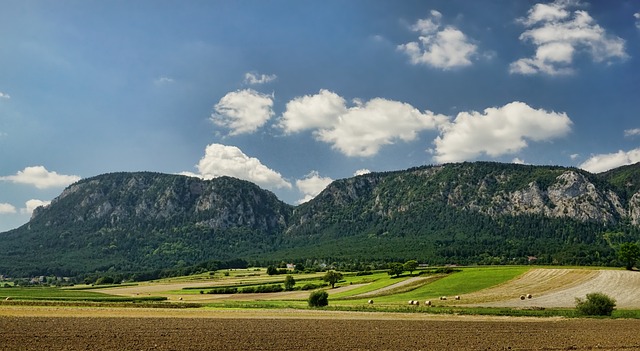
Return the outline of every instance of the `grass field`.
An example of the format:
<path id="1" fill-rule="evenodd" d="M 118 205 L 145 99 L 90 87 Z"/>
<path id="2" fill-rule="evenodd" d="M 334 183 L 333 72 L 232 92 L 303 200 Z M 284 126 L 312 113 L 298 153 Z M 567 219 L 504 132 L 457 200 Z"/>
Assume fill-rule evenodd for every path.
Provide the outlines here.
<path id="1" fill-rule="evenodd" d="M 433 269 L 415 271 L 413 275 L 405 274 L 399 277 L 392 277 L 383 271 L 362 275 L 344 272 L 344 278 L 332 289 L 325 287 L 329 294 L 329 305 L 326 310 L 378 312 L 403 312 L 439 314 L 515 316 L 558 316 L 571 317 L 575 315 L 572 304 L 565 306 L 538 308 L 535 301 L 549 301 L 544 299 L 528 301 L 530 305 L 525 305 L 516 298 L 522 289 L 539 292 L 548 296 L 560 296 L 561 291 L 579 291 L 580 283 L 594 290 L 601 286 L 605 289 L 617 284 L 618 291 L 628 291 L 629 280 L 626 274 L 631 272 L 585 269 L 566 269 L 524 266 L 480 266 L 476 267 L 456 267 L 451 273 Z M 264 269 L 249 268 L 137 283 L 107 286 L 60 288 L 0 288 L 0 299 L 32 301 L 150 302 L 168 300 L 172 303 L 199 306 L 204 309 L 309 309 L 306 301 L 310 292 L 303 290 L 273 293 L 227 294 L 206 294 L 207 290 L 219 287 L 244 287 L 283 283 L 285 275 L 269 276 Z M 321 284 L 323 273 L 293 274 L 298 288 L 307 283 Z M 640 308 L 624 307 L 614 312 L 614 317 L 640 318 Z M 497 297 L 519 301 L 503 305 Z M 409 300 L 421 301 L 420 307 L 407 305 Z M 433 307 L 423 306 L 426 300 L 432 301 Z M 575 281 L 575 286 L 567 286 L 567 280 Z M 628 300 L 633 299 L 637 292 L 631 291 Z M 585 282 L 579 282 L 573 277 L 581 277 Z M 440 300 L 441 295 L 449 297 L 446 301 Z M 457 295 L 461 297 L 460 301 L 452 299 Z M 369 304 L 371 298 L 375 303 Z"/>

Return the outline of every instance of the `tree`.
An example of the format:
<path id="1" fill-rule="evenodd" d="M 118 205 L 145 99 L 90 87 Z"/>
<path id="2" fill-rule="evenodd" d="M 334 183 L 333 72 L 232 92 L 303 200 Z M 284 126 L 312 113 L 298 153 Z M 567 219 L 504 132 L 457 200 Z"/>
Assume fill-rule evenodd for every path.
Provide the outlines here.
<path id="1" fill-rule="evenodd" d="M 323 278 L 324 281 L 329 283 L 330 284 L 332 288 L 334 288 L 336 283 L 340 281 L 343 277 L 341 273 L 334 271 L 327 271 Z"/>
<path id="2" fill-rule="evenodd" d="M 278 271 L 276 267 L 272 265 L 267 267 L 267 274 L 270 275 L 274 275 L 278 274 Z"/>
<path id="3" fill-rule="evenodd" d="M 404 270 L 409 271 L 411 275 L 413 271 L 417 269 L 418 265 L 418 262 L 415 260 L 410 260 L 404 263 Z"/>
<path id="4" fill-rule="evenodd" d="M 398 277 L 403 273 L 405 269 L 403 264 L 398 262 L 394 262 L 389 264 L 389 269 L 388 274 L 390 275 L 394 275 L 397 277 Z"/>
<path id="5" fill-rule="evenodd" d="M 640 259 L 640 246 L 636 243 L 622 243 L 619 248 L 618 255 L 619 259 L 623 261 L 627 270 L 632 270 L 636 262 L 636 261 Z"/>
<path id="6" fill-rule="evenodd" d="M 296 282 L 293 276 L 289 275 L 287 275 L 284 282 L 284 288 L 286 291 L 290 291 L 293 290 L 294 285 L 295 287 Z"/>
<path id="7" fill-rule="evenodd" d="M 610 316 L 615 308 L 616 303 L 615 299 L 612 298 L 605 294 L 601 293 L 591 293 L 586 295 L 586 300 L 576 298 L 576 309 L 578 313 L 582 315 L 593 316 Z"/>
<path id="8" fill-rule="evenodd" d="M 311 293 L 308 299 L 308 305 L 311 307 L 323 307 L 328 305 L 328 294 L 326 291 L 322 290 L 318 290 L 311 292 Z"/>

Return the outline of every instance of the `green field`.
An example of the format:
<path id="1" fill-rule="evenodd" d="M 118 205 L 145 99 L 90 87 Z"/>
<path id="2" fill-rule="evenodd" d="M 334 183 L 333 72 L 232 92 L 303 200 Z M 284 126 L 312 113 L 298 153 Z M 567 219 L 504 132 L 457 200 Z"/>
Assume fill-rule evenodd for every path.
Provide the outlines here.
<path id="1" fill-rule="evenodd" d="M 491 315 L 520 316 L 559 316 L 572 317 L 576 315 L 573 308 L 528 309 L 471 307 L 457 306 L 452 297 L 458 295 L 465 296 L 485 289 L 499 287 L 529 271 L 532 266 L 476 266 L 415 270 L 412 275 L 406 273 L 398 277 L 392 277 L 385 271 L 370 272 L 365 275 L 347 272 L 343 272 L 343 278 L 334 289 L 323 287 L 329 294 L 329 305 L 326 309 L 349 311 L 363 311 Z M 296 283 L 294 291 L 277 293 L 241 294 L 243 293 L 215 295 L 207 294 L 210 290 L 223 287 L 235 287 L 239 291 L 243 288 L 279 284 L 284 282 L 286 275 L 268 275 L 264 269 L 251 268 L 210 272 L 191 276 L 172 278 L 133 284 L 120 284 L 108 286 L 79 286 L 71 288 L 36 287 L 10 287 L 0 288 L 0 302 L 6 304 L 15 301 L 38 301 L 112 303 L 158 302 L 170 299 L 173 304 L 208 309 L 236 309 L 259 308 L 279 309 L 283 308 L 308 309 L 306 300 L 310 292 L 299 289 L 306 284 L 323 284 L 323 273 L 292 273 Z M 613 317 L 620 318 L 640 318 L 640 310 L 615 310 Z M 432 300 L 436 306 L 431 308 L 410 306 L 406 303 L 411 300 L 420 301 Z M 440 296 L 449 296 L 448 301 L 439 301 Z M 373 305 L 367 302 L 374 299 Z"/>

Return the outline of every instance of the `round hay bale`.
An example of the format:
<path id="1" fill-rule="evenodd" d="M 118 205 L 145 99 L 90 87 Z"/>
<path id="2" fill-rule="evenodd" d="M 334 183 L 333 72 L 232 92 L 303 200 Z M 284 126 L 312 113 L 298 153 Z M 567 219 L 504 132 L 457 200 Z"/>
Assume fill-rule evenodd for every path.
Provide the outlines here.
<path id="1" fill-rule="evenodd" d="M 446 299 L 447 301 L 447 297 L 445 296 L 441 296 L 440 299 L 441 300 L 445 301 Z"/>
<path id="2" fill-rule="evenodd" d="M 425 303 L 426 306 L 431 306 L 432 304 L 433 303 L 429 300 L 425 301 Z"/>
<path id="3" fill-rule="evenodd" d="M 531 300 L 532 296 L 531 294 L 527 294 L 526 296 L 529 300 L 530 298 Z"/>
<path id="4" fill-rule="evenodd" d="M 455 300 L 460 300 L 460 296 L 455 296 Z"/>
<path id="5" fill-rule="evenodd" d="M 373 304 L 374 302 L 371 298 L 369 301 L 368 299 L 368 304 Z"/>
<path id="6" fill-rule="evenodd" d="M 413 300 L 409 300 L 408 303 L 409 305 L 413 305 Z"/>
<path id="7" fill-rule="evenodd" d="M 10 301 L 11 299 L 11 297 L 7 297 L 6 296 L 5 301 Z"/>
<path id="8" fill-rule="evenodd" d="M 525 300 L 526 296 L 525 295 L 521 295 L 520 298 L 521 300 Z"/>
<path id="9" fill-rule="evenodd" d="M 421 305 L 420 304 L 420 302 L 416 300 L 415 302 L 414 300 L 414 304 L 417 306 Z"/>

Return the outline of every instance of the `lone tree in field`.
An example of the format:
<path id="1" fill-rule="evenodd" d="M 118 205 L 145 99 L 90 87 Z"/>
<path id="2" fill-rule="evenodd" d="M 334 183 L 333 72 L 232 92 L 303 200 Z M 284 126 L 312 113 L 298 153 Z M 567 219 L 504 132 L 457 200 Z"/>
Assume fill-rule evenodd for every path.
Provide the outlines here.
<path id="1" fill-rule="evenodd" d="M 640 258 L 640 246 L 636 243 L 622 243 L 619 249 L 618 254 L 619 259 L 625 263 L 625 268 L 628 270 L 632 270 L 635 264 Z"/>
<path id="2" fill-rule="evenodd" d="M 324 281 L 329 283 L 330 284 L 332 288 L 334 288 L 336 283 L 340 281 L 343 277 L 341 273 L 334 271 L 327 271 L 323 278 Z"/>
<path id="3" fill-rule="evenodd" d="M 411 276 L 412 274 L 412 272 L 417 269 L 418 265 L 418 262 L 415 260 L 410 260 L 406 262 L 405 262 L 403 267 L 405 271 L 409 271 L 410 273 Z"/>
<path id="4" fill-rule="evenodd" d="M 285 278 L 284 284 L 284 288 L 286 291 L 290 291 L 293 290 L 294 286 L 295 286 L 296 282 L 293 276 L 289 275 L 288 274 Z"/>
<path id="5" fill-rule="evenodd" d="M 318 290 L 311 292 L 311 293 L 308 299 L 308 305 L 311 307 L 323 307 L 328 305 L 328 294 L 326 291 L 322 290 Z"/>
<path id="6" fill-rule="evenodd" d="M 590 293 L 586 295 L 586 300 L 576 298 L 576 309 L 579 314 L 589 316 L 610 316 L 615 308 L 616 300 L 603 293 Z"/>
<path id="7" fill-rule="evenodd" d="M 389 269 L 388 274 L 390 275 L 394 275 L 397 277 L 398 277 L 404 272 L 405 268 L 405 267 L 402 263 L 396 262 L 394 262 L 389 264 Z"/>

